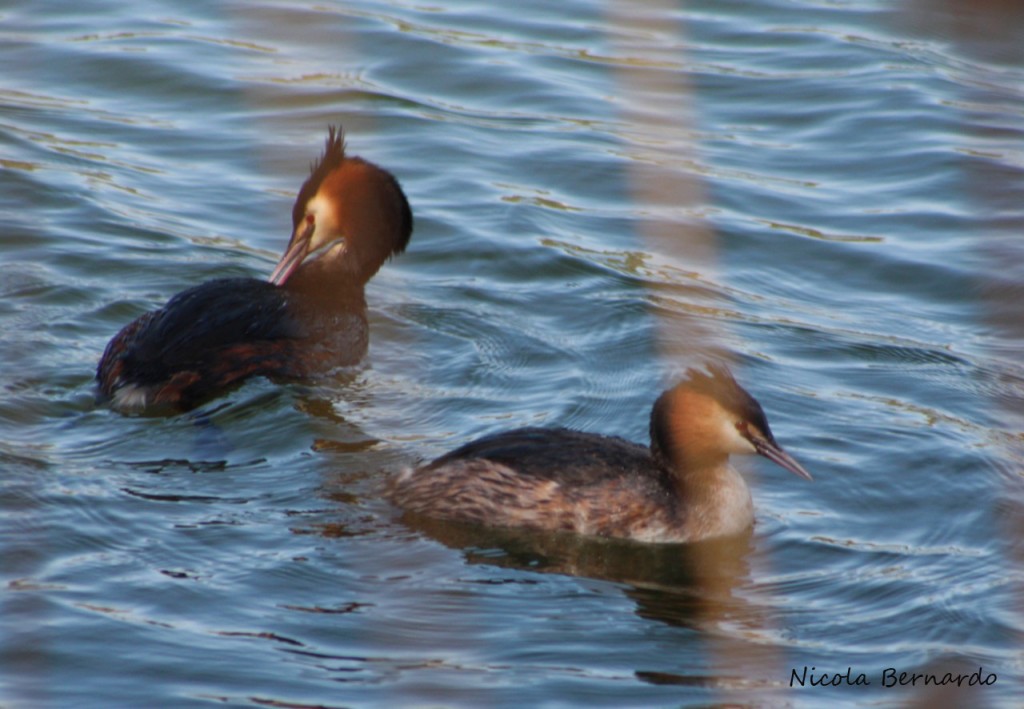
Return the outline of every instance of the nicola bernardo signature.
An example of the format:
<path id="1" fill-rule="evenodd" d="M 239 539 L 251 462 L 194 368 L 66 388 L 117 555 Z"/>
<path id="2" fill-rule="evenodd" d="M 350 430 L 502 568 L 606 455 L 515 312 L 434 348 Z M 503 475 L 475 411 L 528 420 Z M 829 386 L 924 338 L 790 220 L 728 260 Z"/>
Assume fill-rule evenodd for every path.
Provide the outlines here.
<path id="1" fill-rule="evenodd" d="M 899 671 L 895 668 L 886 668 L 873 678 L 883 687 L 888 688 L 902 686 L 945 686 L 954 685 L 958 687 L 989 686 L 996 683 L 998 676 L 979 667 L 977 671 L 969 673 L 958 673 L 948 672 L 942 673 L 912 672 Z M 816 667 L 792 668 L 789 687 L 822 686 L 869 686 L 875 684 L 866 674 L 861 672 L 855 673 L 851 667 L 847 667 L 845 672 L 832 672 L 818 671 Z"/>

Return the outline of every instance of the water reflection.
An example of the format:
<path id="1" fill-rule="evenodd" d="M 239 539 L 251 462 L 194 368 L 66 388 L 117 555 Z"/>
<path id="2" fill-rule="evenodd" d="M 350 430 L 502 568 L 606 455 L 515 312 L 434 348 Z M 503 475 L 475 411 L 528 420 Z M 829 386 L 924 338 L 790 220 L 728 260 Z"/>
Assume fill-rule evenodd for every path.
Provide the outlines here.
<path id="1" fill-rule="evenodd" d="M 561 574 L 583 579 L 596 579 L 621 585 L 621 593 L 632 602 L 636 617 L 682 631 L 700 650 L 687 647 L 677 659 L 668 663 L 680 669 L 669 671 L 654 664 L 650 656 L 638 655 L 633 661 L 633 677 L 646 684 L 684 686 L 729 692 L 732 697 L 755 696 L 767 689 L 776 689 L 780 670 L 774 661 L 776 650 L 756 640 L 772 636 L 772 610 L 751 600 L 742 590 L 749 587 L 755 536 L 750 532 L 732 537 L 689 544 L 646 544 L 626 540 L 595 538 L 571 534 L 491 528 L 403 513 L 399 521 L 423 535 L 461 553 L 466 563 L 544 574 Z M 515 577 L 515 583 L 530 583 L 528 575 Z M 622 620 L 609 620 L 610 627 L 622 627 Z M 494 583 L 508 583 L 508 579 L 498 579 Z"/>
<path id="2" fill-rule="evenodd" d="M 627 584 L 625 593 L 636 602 L 638 616 L 682 627 L 700 627 L 721 617 L 724 609 L 736 603 L 731 591 L 749 575 L 747 557 L 751 550 L 751 533 L 692 544 L 650 544 L 618 539 L 590 537 L 577 534 L 497 528 L 403 514 L 401 522 L 429 537 L 463 553 L 467 562 L 544 573 L 555 573 Z"/>

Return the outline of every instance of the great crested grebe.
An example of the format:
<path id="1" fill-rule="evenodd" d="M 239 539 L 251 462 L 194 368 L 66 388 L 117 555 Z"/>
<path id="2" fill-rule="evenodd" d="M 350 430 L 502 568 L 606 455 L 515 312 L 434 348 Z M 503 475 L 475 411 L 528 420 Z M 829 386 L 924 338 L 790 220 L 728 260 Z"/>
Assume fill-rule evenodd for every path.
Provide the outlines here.
<path id="1" fill-rule="evenodd" d="M 560 531 L 649 542 L 688 542 L 740 533 L 753 523 L 752 497 L 744 480 L 729 462 L 729 454 L 759 454 L 809 481 L 812 476 L 776 443 L 760 404 L 738 384 L 723 366 L 709 365 L 707 373 L 690 369 L 685 380 L 659 396 L 651 411 L 649 449 L 624 439 L 557 428 L 524 428 L 490 435 L 469 443 L 417 469 L 403 471 L 389 483 L 388 497 L 408 513 L 487 525 Z"/>
<path id="2" fill-rule="evenodd" d="M 389 172 L 359 157 L 346 155 L 342 130 L 330 126 L 323 156 L 314 164 L 293 205 L 293 233 L 286 250 L 267 281 L 251 278 L 215 279 L 176 294 L 163 308 L 144 314 L 123 328 L 108 344 L 96 370 L 100 393 L 119 411 L 139 411 L 151 408 L 186 410 L 251 376 L 302 378 L 357 363 L 366 353 L 368 338 L 364 286 L 390 256 L 402 253 L 410 239 L 413 223 L 411 210 L 399 183 Z"/>

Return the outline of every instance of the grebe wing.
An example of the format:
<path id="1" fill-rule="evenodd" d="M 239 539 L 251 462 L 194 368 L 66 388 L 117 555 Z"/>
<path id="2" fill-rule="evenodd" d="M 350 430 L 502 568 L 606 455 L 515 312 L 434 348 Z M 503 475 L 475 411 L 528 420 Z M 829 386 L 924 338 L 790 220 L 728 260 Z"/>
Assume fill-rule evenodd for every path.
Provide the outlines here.
<path id="1" fill-rule="evenodd" d="M 183 291 L 172 298 L 163 308 L 150 314 L 150 318 L 134 335 L 134 354 L 141 361 L 157 361 L 168 367 L 192 362 L 213 351 L 238 344 L 296 338 L 301 336 L 299 325 L 288 315 L 286 294 L 279 288 L 265 281 L 247 278 L 213 280 Z"/>
<path id="2" fill-rule="evenodd" d="M 563 428 L 538 428 L 520 429 L 494 434 L 478 439 L 452 451 L 430 463 L 427 468 L 435 468 L 459 460 L 483 459 L 506 466 L 521 475 L 554 480 L 570 484 L 591 484 L 625 475 L 660 476 L 660 470 L 652 459 L 648 448 L 621 438 L 581 432 Z"/>

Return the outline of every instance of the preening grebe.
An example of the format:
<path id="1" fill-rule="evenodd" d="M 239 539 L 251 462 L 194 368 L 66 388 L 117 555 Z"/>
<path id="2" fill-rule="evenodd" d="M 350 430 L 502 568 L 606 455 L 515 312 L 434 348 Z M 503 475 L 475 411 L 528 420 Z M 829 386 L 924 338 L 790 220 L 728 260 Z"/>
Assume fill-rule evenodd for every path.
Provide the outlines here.
<path id="1" fill-rule="evenodd" d="M 399 183 L 389 172 L 359 157 L 346 155 L 342 131 L 330 126 L 324 153 L 299 191 L 293 210 L 293 231 L 288 247 L 267 281 L 250 278 L 217 279 L 174 295 L 163 308 L 144 314 L 124 328 L 110 341 L 96 369 L 100 392 L 119 410 L 136 411 L 151 407 L 184 410 L 251 376 L 304 377 L 357 363 L 366 352 L 368 340 L 364 286 L 390 256 L 403 252 L 412 232 L 412 213 Z"/>
<path id="2" fill-rule="evenodd" d="M 685 380 L 659 397 L 651 410 L 650 449 L 623 439 L 556 428 L 525 428 L 491 435 L 469 443 L 417 469 L 404 471 L 390 483 L 389 498 L 408 513 L 489 525 L 563 531 L 652 542 L 687 542 L 744 532 L 754 521 L 750 492 L 742 477 L 729 464 L 729 454 L 759 454 L 809 481 L 812 476 L 775 441 L 761 406 L 723 367 L 711 365 L 707 374 L 690 369 Z"/>

